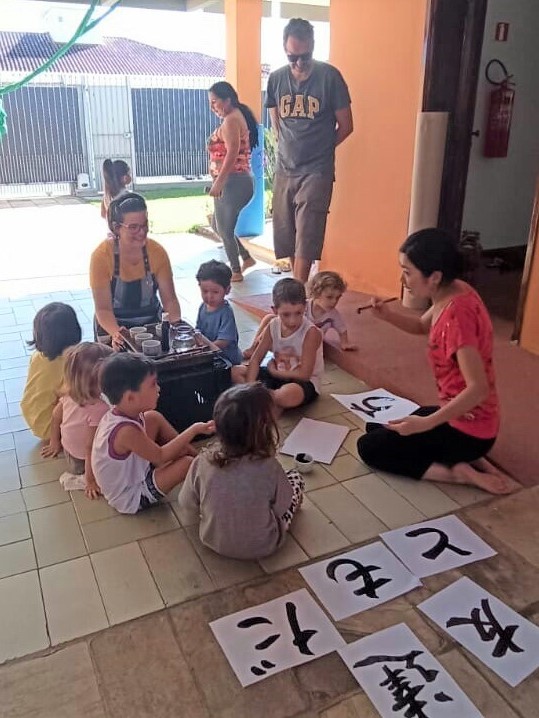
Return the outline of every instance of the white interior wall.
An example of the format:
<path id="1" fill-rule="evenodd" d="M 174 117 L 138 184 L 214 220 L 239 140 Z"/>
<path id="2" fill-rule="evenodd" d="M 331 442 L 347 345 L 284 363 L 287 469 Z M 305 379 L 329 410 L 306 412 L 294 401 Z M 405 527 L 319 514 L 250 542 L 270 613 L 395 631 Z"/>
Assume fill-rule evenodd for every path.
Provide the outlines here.
<path id="1" fill-rule="evenodd" d="M 480 130 L 480 138 L 474 138 L 471 151 L 462 229 L 480 232 L 483 248 L 488 249 L 521 245 L 527 242 L 536 181 L 539 169 L 539 0 L 489 0 L 481 60 L 474 128 Z M 508 154 L 507 158 L 486 158 L 482 155 L 489 96 L 494 87 L 486 81 L 484 73 L 487 63 L 494 58 L 501 60 L 517 84 Z M 494 41 L 497 22 L 509 22 L 508 40 L 504 42 Z"/>

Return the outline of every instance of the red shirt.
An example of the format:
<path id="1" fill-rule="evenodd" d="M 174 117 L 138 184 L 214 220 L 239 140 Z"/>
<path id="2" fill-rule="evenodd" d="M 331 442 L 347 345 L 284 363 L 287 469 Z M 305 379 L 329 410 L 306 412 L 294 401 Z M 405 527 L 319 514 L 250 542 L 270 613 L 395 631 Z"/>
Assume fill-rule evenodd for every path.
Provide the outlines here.
<path id="1" fill-rule="evenodd" d="M 495 384 L 495 378 L 492 358 L 493 338 L 492 325 L 487 311 L 478 294 L 470 288 L 466 293 L 455 296 L 442 311 L 430 329 L 428 356 L 433 370 L 442 407 L 467 388 L 458 364 L 456 354 L 458 350 L 464 347 L 474 347 L 479 353 L 482 359 L 490 390 L 487 399 L 472 410 L 461 416 L 449 421 L 450 425 L 466 434 L 479 438 L 491 439 L 495 437 L 499 429 L 499 404 Z"/>

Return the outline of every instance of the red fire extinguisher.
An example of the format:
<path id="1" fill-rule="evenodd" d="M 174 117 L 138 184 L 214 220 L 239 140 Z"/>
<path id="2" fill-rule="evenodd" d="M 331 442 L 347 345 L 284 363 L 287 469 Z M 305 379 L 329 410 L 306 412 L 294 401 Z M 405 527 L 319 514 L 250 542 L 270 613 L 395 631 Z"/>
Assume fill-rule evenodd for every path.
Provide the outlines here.
<path id="1" fill-rule="evenodd" d="M 485 157 L 494 158 L 502 158 L 507 156 L 515 93 L 514 84 L 504 65 L 499 60 L 495 59 L 486 64 L 485 75 L 488 82 L 496 87 L 490 94 L 489 100 L 483 153 Z M 504 79 L 498 82 L 491 79 L 489 71 L 493 64 L 499 65 L 504 74 Z"/>

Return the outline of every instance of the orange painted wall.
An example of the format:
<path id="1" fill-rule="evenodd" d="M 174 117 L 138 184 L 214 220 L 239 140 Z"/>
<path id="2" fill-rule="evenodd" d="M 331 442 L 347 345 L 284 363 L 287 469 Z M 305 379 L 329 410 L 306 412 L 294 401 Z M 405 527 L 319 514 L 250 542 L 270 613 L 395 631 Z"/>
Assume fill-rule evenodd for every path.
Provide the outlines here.
<path id="1" fill-rule="evenodd" d="M 261 114 L 261 34 L 262 0 L 225 0 L 226 42 L 226 79 L 234 86 L 238 93 L 240 101 L 248 105 L 260 121 Z"/>
<path id="2" fill-rule="evenodd" d="M 420 108 L 424 67 L 422 62 L 427 0 L 330 0 L 331 62 L 341 71 L 350 89 L 354 118 L 355 132 L 337 149 L 336 178 L 321 267 L 341 272 L 351 289 L 393 296 L 400 289 L 397 249 L 406 236 L 410 201 L 416 118 Z"/>

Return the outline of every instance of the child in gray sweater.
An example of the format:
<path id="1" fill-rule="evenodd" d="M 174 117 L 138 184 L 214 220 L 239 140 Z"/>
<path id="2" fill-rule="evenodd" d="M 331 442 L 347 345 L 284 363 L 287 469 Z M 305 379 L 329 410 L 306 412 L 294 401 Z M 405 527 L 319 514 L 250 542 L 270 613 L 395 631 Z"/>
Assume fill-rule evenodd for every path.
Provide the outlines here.
<path id="1" fill-rule="evenodd" d="M 295 513 L 302 502 L 304 487 L 303 477 L 296 471 L 285 472 L 275 457 L 278 441 L 278 430 L 274 416 L 274 406 L 270 392 L 259 383 L 234 386 L 221 395 L 215 405 L 214 418 L 218 442 L 195 458 L 189 470 L 178 498 L 183 526 L 199 521 L 199 534 L 201 542 L 221 555 L 238 559 L 256 559 L 270 555 L 281 545 Z"/>

